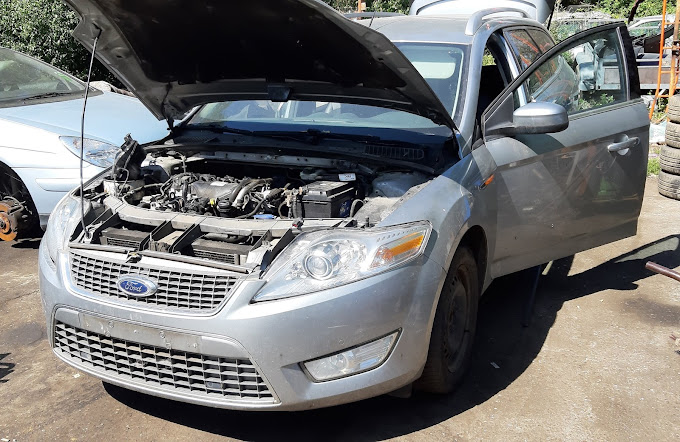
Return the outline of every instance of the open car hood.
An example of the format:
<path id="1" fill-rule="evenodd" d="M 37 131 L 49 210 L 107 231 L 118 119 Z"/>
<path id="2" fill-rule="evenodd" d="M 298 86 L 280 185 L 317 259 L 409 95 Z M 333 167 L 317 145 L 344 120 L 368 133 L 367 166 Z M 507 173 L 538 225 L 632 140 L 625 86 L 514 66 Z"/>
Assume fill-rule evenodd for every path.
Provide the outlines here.
<path id="1" fill-rule="evenodd" d="M 157 118 L 179 119 L 195 106 L 210 102 L 241 100 L 285 100 L 332 101 L 386 107 L 422 115 L 437 123 L 455 128 L 451 117 L 429 86 L 403 54 L 383 35 L 361 24 L 349 20 L 318 0 L 252 0 L 246 1 L 200 0 L 64 0 L 82 17 L 73 35 L 91 51 L 94 39 L 101 29 L 96 55 L 150 110 Z"/>

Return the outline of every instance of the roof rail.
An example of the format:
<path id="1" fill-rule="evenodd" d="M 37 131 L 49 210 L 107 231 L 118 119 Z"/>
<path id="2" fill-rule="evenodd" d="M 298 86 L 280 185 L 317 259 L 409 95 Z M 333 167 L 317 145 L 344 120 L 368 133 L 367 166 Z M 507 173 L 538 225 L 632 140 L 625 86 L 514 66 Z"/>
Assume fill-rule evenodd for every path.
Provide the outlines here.
<path id="1" fill-rule="evenodd" d="M 527 11 L 520 9 L 516 8 L 504 7 L 499 7 L 497 8 L 491 8 L 480 10 L 471 15 L 468 20 L 465 30 L 465 34 L 470 36 L 475 34 L 476 30 L 481 26 L 484 18 L 490 15 L 501 13 L 509 12 L 513 13 L 518 14 L 526 18 L 532 18 Z"/>
<path id="2" fill-rule="evenodd" d="M 343 14 L 346 18 L 350 19 L 363 18 L 363 17 L 368 18 L 395 17 L 396 16 L 405 16 L 401 13 L 391 12 L 372 12 L 364 11 L 366 12 L 361 12 L 347 13 Z"/>

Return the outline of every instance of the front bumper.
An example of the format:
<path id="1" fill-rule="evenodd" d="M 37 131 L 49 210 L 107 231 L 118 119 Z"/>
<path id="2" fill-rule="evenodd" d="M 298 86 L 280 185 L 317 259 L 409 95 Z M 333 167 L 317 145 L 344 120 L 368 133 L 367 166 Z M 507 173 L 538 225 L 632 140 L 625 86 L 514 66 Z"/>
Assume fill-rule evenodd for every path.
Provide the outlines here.
<path id="1" fill-rule="evenodd" d="M 237 285 L 219 309 L 209 314 L 188 314 L 150 309 L 148 305 L 139 307 L 75 290 L 71 285 L 68 254 L 60 253 L 58 266 L 54 266 L 41 244 L 40 260 L 40 281 L 50 343 L 60 358 L 77 368 L 113 384 L 161 397 L 222 408 L 245 409 L 299 410 L 336 405 L 363 399 L 394 391 L 418 378 L 425 363 L 437 291 L 444 271 L 438 264 L 424 256 L 404 267 L 338 288 L 288 299 L 251 304 L 250 300 L 263 285 L 260 280 L 246 280 Z M 344 378 L 323 382 L 313 382 L 301 367 L 301 363 L 377 339 L 400 329 L 399 337 L 386 361 L 377 368 Z M 259 382 L 256 395 L 224 396 L 185 386 L 184 379 L 167 381 L 175 376 L 169 371 L 165 382 L 156 380 L 165 370 L 157 364 L 186 363 L 175 359 L 183 355 L 187 361 L 199 358 L 205 369 L 195 371 L 197 382 L 205 384 L 205 373 L 222 363 L 231 372 L 219 374 L 224 378 L 234 374 L 245 385 Z M 78 357 L 78 346 L 89 345 L 96 349 L 110 345 L 111 350 L 105 363 L 94 364 L 86 357 Z M 129 375 L 130 371 L 146 372 L 145 363 L 140 356 L 129 357 L 132 350 L 155 354 L 146 366 L 152 372 L 150 377 Z M 69 334 L 70 354 L 63 350 L 63 333 L 66 328 Z M 243 369 L 237 364 L 251 365 Z"/>

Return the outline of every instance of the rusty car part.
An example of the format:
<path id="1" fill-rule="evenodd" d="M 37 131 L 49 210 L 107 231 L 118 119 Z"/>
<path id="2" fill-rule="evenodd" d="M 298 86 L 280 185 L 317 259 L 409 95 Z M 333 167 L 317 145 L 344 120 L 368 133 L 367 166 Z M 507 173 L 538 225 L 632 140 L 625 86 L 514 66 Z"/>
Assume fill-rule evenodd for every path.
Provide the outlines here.
<path id="1" fill-rule="evenodd" d="M 17 235 L 28 227 L 29 213 L 24 204 L 14 198 L 9 197 L 0 201 L 0 240 L 9 241 L 16 239 Z"/>
<path id="2" fill-rule="evenodd" d="M 660 265 L 653 262 L 647 262 L 645 266 L 648 269 L 657 273 L 671 278 L 679 282 L 680 282 L 680 273 L 666 267 Z"/>

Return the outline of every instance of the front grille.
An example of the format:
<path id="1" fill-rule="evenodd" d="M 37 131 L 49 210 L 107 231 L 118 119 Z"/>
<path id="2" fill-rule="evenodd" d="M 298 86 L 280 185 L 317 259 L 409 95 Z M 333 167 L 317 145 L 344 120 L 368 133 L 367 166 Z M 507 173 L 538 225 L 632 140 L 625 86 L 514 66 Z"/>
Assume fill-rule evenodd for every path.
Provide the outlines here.
<path id="1" fill-rule="evenodd" d="M 80 252 L 70 251 L 72 279 L 77 287 L 97 295 L 117 298 L 147 304 L 167 307 L 182 310 L 211 310 L 216 308 L 228 298 L 231 290 L 239 279 L 235 276 L 213 273 L 198 273 L 190 271 L 172 270 L 158 266 L 141 265 L 130 263 L 114 262 L 108 259 L 100 259 Z M 117 287 L 117 281 L 120 277 L 128 274 L 145 276 L 156 283 L 157 291 L 149 297 L 136 297 L 128 295 Z"/>
<path id="2" fill-rule="evenodd" d="M 261 401 L 274 402 L 274 397 L 250 360 L 219 357 L 192 353 L 136 343 L 91 332 L 56 321 L 54 331 L 54 348 L 63 356 L 79 364 L 101 372 L 112 374 L 121 379 L 139 380 L 165 390 L 189 392 L 195 394 L 234 400 Z"/>

